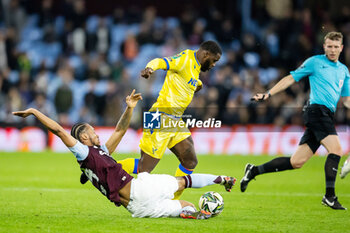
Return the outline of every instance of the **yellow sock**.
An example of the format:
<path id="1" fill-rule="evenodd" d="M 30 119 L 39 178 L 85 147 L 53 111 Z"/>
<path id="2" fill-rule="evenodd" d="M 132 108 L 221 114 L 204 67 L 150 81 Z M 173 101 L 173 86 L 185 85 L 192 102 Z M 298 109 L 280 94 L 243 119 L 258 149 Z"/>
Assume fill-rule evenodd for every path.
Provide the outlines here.
<path id="1" fill-rule="evenodd" d="M 121 164 L 122 164 L 122 168 L 129 174 L 137 174 L 138 170 L 137 171 L 139 159 L 132 158 L 128 158 L 120 161 L 116 161 Z"/>
<path id="2" fill-rule="evenodd" d="M 181 164 L 180 164 L 176 171 L 175 175 L 176 177 L 190 175 L 188 174 L 192 174 L 193 170 L 184 168 Z M 180 200 L 179 199 L 183 192 L 183 189 L 182 191 L 178 191 L 174 193 L 174 198 L 172 199 L 176 200 Z"/>

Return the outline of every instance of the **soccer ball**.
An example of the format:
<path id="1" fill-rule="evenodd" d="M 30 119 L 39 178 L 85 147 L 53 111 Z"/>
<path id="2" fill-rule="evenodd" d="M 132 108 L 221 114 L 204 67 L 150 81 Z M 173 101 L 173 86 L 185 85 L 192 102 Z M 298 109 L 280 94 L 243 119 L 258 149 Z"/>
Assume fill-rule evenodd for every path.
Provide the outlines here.
<path id="1" fill-rule="evenodd" d="M 207 192 L 202 195 L 199 200 L 199 207 L 202 211 L 203 210 L 210 212 L 213 216 L 217 216 L 218 215 L 223 211 L 224 205 L 224 201 L 222 197 L 219 193 L 212 191 L 208 192 Z"/>

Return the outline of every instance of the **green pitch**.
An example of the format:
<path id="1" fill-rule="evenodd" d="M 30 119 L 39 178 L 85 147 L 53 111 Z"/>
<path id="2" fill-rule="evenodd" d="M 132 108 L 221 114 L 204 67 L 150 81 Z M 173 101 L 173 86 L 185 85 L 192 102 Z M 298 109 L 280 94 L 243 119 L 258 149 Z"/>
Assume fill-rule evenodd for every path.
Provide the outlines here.
<path id="1" fill-rule="evenodd" d="M 0 232 L 135 232 L 275 232 L 350 232 L 350 211 L 336 211 L 321 205 L 321 201 L 324 191 L 324 167 L 325 157 L 313 157 L 301 170 L 284 172 L 259 176 L 256 181 L 250 183 L 245 193 L 239 192 L 239 182 L 230 194 L 225 192 L 223 187 L 217 186 L 211 186 L 201 189 L 189 189 L 184 192 L 182 199 L 190 201 L 197 205 L 200 195 L 207 191 L 217 191 L 224 197 L 225 207 L 223 213 L 217 217 L 207 220 L 199 221 L 173 218 L 155 219 L 141 219 L 133 218 L 123 207 L 117 208 L 95 189 L 90 183 L 83 185 L 79 184 L 80 170 L 72 154 L 38 153 L 8 153 L 0 152 Z M 259 164 L 272 159 L 268 156 L 220 156 L 200 155 L 196 173 L 206 173 L 230 175 L 240 179 L 243 175 L 244 166 L 248 162 Z M 343 180 L 338 179 L 336 185 L 337 194 L 341 203 L 350 209 L 350 176 Z M 154 173 L 164 173 L 173 174 L 178 164 L 175 156 L 167 155 L 160 162 Z M 126 155 L 119 155 L 118 160 L 127 157 Z"/>

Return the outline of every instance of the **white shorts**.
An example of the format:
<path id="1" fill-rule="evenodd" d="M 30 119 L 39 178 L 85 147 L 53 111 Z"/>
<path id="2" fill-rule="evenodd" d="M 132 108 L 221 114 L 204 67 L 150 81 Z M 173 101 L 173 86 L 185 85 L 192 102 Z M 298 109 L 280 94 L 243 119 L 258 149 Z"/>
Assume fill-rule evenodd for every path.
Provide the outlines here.
<path id="1" fill-rule="evenodd" d="M 176 178 L 172 176 L 168 175 L 150 174 L 146 172 L 138 174 L 137 178 L 132 180 L 130 194 L 130 200 L 127 209 L 131 214 L 132 212 L 132 217 L 148 217 L 152 218 L 167 217 L 175 217 L 179 216 L 182 208 L 180 202 L 177 200 L 171 200 L 174 198 L 174 194 L 178 189 L 178 183 Z"/>

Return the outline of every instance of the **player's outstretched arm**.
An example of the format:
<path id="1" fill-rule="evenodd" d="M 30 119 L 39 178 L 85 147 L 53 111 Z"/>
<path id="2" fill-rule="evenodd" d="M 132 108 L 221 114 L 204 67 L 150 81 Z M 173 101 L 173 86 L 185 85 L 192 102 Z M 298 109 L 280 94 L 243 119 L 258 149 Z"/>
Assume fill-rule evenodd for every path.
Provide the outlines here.
<path id="1" fill-rule="evenodd" d="M 126 97 L 126 101 L 127 107 L 119 120 L 113 133 L 106 143 L 107 144 L 105 144 L 110 154 L 113 153 L 120 142 L 122 138 L 126 132 L 129 126 L 133 111 L 136 105 L 139 100 L 142 100 L 142 97 L 140 93 L 135 94 L 135 89 L 134 89 L 131 94 Z"/>
<path id="2" fill-rule="evenodd" d="M 167 70 L 167 65 L 164 59 L 158 58 L 155 59 L 151 60 L 146 66 L 146 68 L 141 71 L 141 77 L 148 79 L 153 72 L 159 69 Z"/>
<path id="3" fill-rule="evenodd" d="M 56 122 L 45 115 L 38 110 L 33 108 L 30 108 L 23 111 L 20 111 L 14 112 L 11 114 L 25 118 L 30 115 L 34 115 L 46 128 L 56 135 L 61 138 L 62 142 L 68 147 L 73 147 L 77 142 L 77 140 L 64 130 L 65 129 Z"/>
<path id="4" fill-rule="evenodd" d="M 266 93 L 259 93 L 255 95 L 250 99 L 253 101 L 262 101 L 266 100 L 272 96 L 286 89 L 290 86 L 295 83 L 295 81 L 292 75 L 288 75 L 283 78 L 274 86 Z"/>

